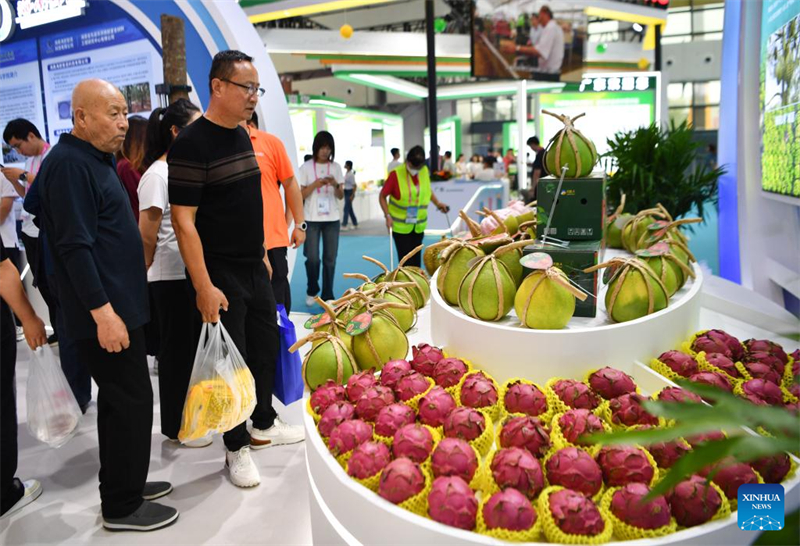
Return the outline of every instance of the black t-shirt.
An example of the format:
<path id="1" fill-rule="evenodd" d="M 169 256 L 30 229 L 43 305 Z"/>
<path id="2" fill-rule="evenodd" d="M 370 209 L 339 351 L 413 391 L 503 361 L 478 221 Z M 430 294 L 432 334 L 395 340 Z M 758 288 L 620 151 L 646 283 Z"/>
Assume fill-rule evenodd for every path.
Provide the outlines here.
<path id="1" fill-rule="evenodd" d="M 545 149 L 543 148 L 536 152 L 536 154 L 532 168 L 534 171 L 538 169 L 544 176 L 544 168 L 543 161 Z"/>
<path id="2" fill-rule="evenodd" d="M 227 129 L 201 117 L 181 132 L 172 145 L 167 158 L 169 169 L 168 179 L 170 204 L 197 207 L 195 224 L 202 243 L 206 260 L 229 262 L 244 264 L 261 262 L 264 255 L 263 207 L 260 181 L 261 175 L 248 133 L 242 128 Z"/>

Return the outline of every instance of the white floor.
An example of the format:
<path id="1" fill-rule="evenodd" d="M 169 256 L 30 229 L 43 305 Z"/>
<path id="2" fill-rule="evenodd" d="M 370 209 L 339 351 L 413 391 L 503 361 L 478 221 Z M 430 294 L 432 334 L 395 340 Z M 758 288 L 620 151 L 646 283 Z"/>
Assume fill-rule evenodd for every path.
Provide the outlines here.
<path id="1" fill-rule="evenodd" d="M 304 443 L 252 452 L 261 474 L 261 484 L 253 489 L 240 489 L 230 484 L 224 466 L 224 449 L 221 437 L 217 436 L 211 446 L 200 449 L 183 448 L 169 442 L 160 434 L 157 377 L 151 373 L 155 402 L 149 479 L 170 481 L 176 489 L 160 502 L 177 508 L 181 514 L 177 522 L 169 528 L 149 533 L 109 533 L 101 527 L 97 473 L 99 469 L 96 424 L 96 405 L 92 405 L 80 424 L 78 434 L 60 449 L 52 449 L 34 439 L 28 431 L 26 423 L 25 392 L 30 351 L 25 343 L 19 343 L 17 365 L 17 401 L 19 425 L 19 465 L 17 475 L 20 479 L 37 478 L 43 483 L 43 494 L 38 500 L 8 519 L 0 520 L 0 542 L 3 546 L 46 544 L 84 545 L 89 544 L 258 544 L 285 545 L 312 544 Z M 302 425 L 302 400 L 284 408 L 276 399 L 275 406 L 282 418 L 292 424 Z M 291 315 L 298 327 L 298 338 L 304 331 L 302 325 L 308 315 Z"/>

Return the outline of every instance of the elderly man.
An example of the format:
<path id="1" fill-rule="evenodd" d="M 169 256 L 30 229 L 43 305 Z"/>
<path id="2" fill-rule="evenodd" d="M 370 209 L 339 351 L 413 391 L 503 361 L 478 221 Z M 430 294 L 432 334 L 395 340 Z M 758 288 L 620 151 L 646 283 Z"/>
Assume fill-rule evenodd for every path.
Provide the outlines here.
<path id="1" fill-rule="evenodd" d="M 37 177 L 43 221 L 54 265 L 59 297 L 66 318 L 65 325 L 70 336 L 77 340 L 79 358 L 86 362 L 99 389 L 97 420 L 100 462 L 100 490 L 103 526 L 111 530 L 149 531 L 167 526 L 177 519 L 179 511 L 150 501 L 170 493 L 172 486 L 165 482 L 146 482 L 149 465 L 153 398 L 146 358 L 144 326 L 149 320 L 147 281 L 142 242 L 128 199 L 114 168 L 113 154 L 122 146 L 128 126 L 126 100 L 115 86 L 105 81 L 94 79 L 80 82 L 73 91 L 72 102 L 74 125 L 71 133 L 64 134 L 45 160 Z"/>
<path id="2" fill-rule="evenodd" d="M 538 58 L 537 71 L 544 74 L 560 75 L 564 56 L 564 31 L 553 18 L 552 10 L 547 6 L 543 6 L 539 12 L 539 21 L 541 25 L 541 31 L 534 46 L 525 46 L 510 44 L 503 47 L 504 51 L 520 53 Z"/>

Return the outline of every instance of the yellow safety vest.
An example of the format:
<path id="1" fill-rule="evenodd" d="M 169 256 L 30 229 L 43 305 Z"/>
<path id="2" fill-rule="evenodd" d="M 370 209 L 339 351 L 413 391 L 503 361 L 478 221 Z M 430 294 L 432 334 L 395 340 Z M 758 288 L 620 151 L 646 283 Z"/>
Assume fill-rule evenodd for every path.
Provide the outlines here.
<path id="1" fill-rule="evenodd" d="M 401 199 L 397 200 L 391 195 L 388 204 L 389 213 L 393 220 L 393 231 L 402 234 L 407 234 L 413 232 L 422 233 L 426 230 L 428 214 L 427 210 L 431 197 L 430 173 L 426 165 L 418 172 L 419 188 L 415 185 L 405 163 L 394 170 L 398 180 L 398 184 Z M 408 223 L 408 212 L 411 207 L 417 207 L 416 223 Z"/>

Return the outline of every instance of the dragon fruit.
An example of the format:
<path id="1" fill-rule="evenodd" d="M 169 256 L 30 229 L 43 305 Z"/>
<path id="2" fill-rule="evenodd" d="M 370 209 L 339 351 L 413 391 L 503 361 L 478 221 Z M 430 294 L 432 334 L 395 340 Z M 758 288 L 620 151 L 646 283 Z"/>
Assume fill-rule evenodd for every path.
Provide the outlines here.
<path id="1" fill-rule="evenodd" d="M 782 380 L 782 375 L 780 374 L 773 368 L 768 365 L 761 362 L 748 362 L 743 363 L 745 368 L 752 377 L 755 378 L 763 379 L 778 386 Z"/>
<path id="2" fill-rule="evenodd" d="M 354 418 L 355 414 L 355 409 L 353 405 L 344 401 L 338 401 L 331 404 L 323 413 L 318 426 L 319 431 L 322 437 L 327 438 L 339 424 L 347 420 Z"/>
<path id="3" fill-rule="evenodd" d="M 396 432 L 400 428 L 405 425 L 415 423 L 416 415 L 413 409 L 405 404 L 396 403 L 385 407 L 380 410 L 375 420 L 375 433 L 380 436 L 391 438 Z"/>
<path id="4" fill-rule="evenodd" d="M 731 359 L 723 354 L 717 353 L 714 353 L 706 355 L 706 361 L 710 364 L 720 369 L 732 377 L 737 378 L 741 378 L 741 374 Z"/>
<path id="5" fill-rule="evenodd" d="M 525 531 L 533 527 L 539 517 L 527 497 L 515 489 L 509 488 L 492 495 L 483 507 L 483 518 L 488 529 L 504 529 L 512 531 Z"/>
<path id="6" fill-rule="evenodd" d="M 434 446 L 434 440 L 430 430 L 419 424 L 414 423 L 402 427 L 394 434 L 392 450 L 395 458 L 406 457 L 420 464 L 426 460 L 430 455 Z"/>
<path id="7" fill-rule="evenodd" d="M 699 371 L 699 367 L 697 361 L 689 355 L 678 351 L 673 350 L 662 353 L 657 359 L 662 362 L 680 376 L 687 378 Z"/>
<path id="8" fill-rule="evenodd" d="M 405 360 L 391 360 L 385 364 L 380 373 L 380 379 L 381 385 L 394 389 L 394 388 L 401 377 L 413 371 L 410 363 Z"/>
<path id="9" fill-rule="evenodd" d="M 783 404 L 783 393 L 777 385 L 764 379 L 752 379 L 742 384 L 742 390 L 748 400 L 757 405 L 772 405 L 779 406 Z"/>
<path id="10" fill-rule="evenodd" d="M 499 437 L 501 447 L 518 447 L 526 449 L 535 457 L 541 457 L 549 448 L 551 443 L 548 429 L 535 417 L 520 416 L 507 419 L 503 424 Z"/>
<path id="11" fill-rule="evenodd" d="M 547 461 L 545 465 L 546 474 L 549 484 L 562 486 L 583 493 L 590 498 L 599 492 L 603 485 L 603 477 L 602 472 L 596 461 L 587 452 L 575 447 L 566 447 L 555 452 Z"/>
<path id="12" fill-rule="evenodd" d="M 423 343 L 418 346 L 412 347 L 412 359 L 411 364 L 413 369 L 417 372 L 428 377 L 432 377 L 434 372 L 435 365 L 444 358 L 442 350 L 436 347 Z"/>
<path id="13" fill-rule="evenodd" d="M 367 388 L 359 399 L 356 404 L 356 413 L 359 418 L 368 421 L 374 421 L 381 409 L 394 403 L 395 399 L 393 392 L 387 387 L 380 385 L 374 385 L 371 387 Z"/>
<path id="14" fill-rule="evenodd" d="M 727 378 L 718 372 L 701 372 L 696 374 L 695 374 L 689 378 L 690 381 L 707 385 L 719 388 L 728 392 L 732 392 L 733 386 Z"/>
<path id="15" fill-rule="evenodd" d="M 430 386 L 429 380 L 424 376 L 417 372 L 411 372 L 400 379 L 395 386 L 395 390 L 398 400 L 403 401 L 407 401 L 427 391 Z"/>
<path id="16" fill-rule="evenodd" d="M 722 503 L 722 499 L 717 490 L 710 486 L 702 476 L 694 475 L 688 479 L 681 482 L 671 491 L 666 495 L 672 514 L 679 525 L 685 527 L 691 527 L 703 524 L 712 519 L 719 509 Z"/>
<path id="17" fill-rule="evenodd" d="M 531 416 L 537 416 L 548 411 L 547 400 L 545 395 L 536 385 L 520 382 L 516 382 L 509 387 L 506 391 L 504 399 L 505 408 L 510 413 L 522 413 Z"/>
<path id="18" fill-rule="evenodd" d="M 435 521 L 454 527 L 467 530 L 471 530 L 475 527 L 478 505 L 475 493 L 463 479 L 457 476 L 444 476 L 434 479 L 428 498 L 428 515 Z"/>
<path id="19" fill-rule="evenodd" d="M 783 361 L 777 356 L 767 352 L 751 352 L 746 356 L 745 362 L 757 362 L 768 366 L 782 376 L 785 370 L 785 362 Z"/>
<path id="20" fill-rule="evenodd" d="M 603 473 L 604 482 L 610 487 L 621 486 L 634 482 L 650 483 L 654 475 L 654 468 L 641 448 L 630 446 L 604 446 L 599 452 L 596 459 Z"/>
<path id="21" fill-rule="evenodd" d="M 486 427 L 485 417 L 479 412 L 473 408 L 461 407 L 457 407 L 446 417 L 443 427 L 444 436 L 451 438 L 459 438 L 468 441 L 474 440 L 482 435 Z"/>
<path id="22" fill-rule="evenodd" d="M 388 447 L 384 444 L 380 442 L 368 441 L 357 446 L 354 450 L 347 464 L 347 469 L 348 475 L 354 478 L 362 480 L 372 477 L 379 473 L 388 465 L 391 460 L 391 455 Z"/>
<path id="23" fill-rule="evenodd" d="M 794 382 L 788 390 L 795 398 L 800 398 L 800 384 Z"/>
<path id="24" fill-rule="evenodd" d="M 463 376 L 467 373 L 468 369 L 466 363 L 457 358 L 444 358 L 435 365 L 433 373 L 433 377 L 436 384 L 444 388 L 452 387 L 458 384 Z"/>
<path id="25" fill-rule="evenodd" d="M 800 373 L 800 349 L 798 349 L 791 354 L 791 355 L 794 360 L 792 367 L 792 376 L 797 377 Z"/>
<path id="26" fill-rule="evenodd" d="M 589 384 L 593 390 L 606 400 L 612 399 L 625 394 L 634 393 L 636 389 L 636 385 L 632 378 L 627 374 L 619 370 L 609 367 L 604 367 L 592 373 L 589 377 Z"/>
<path id="27" fill-rule="evenodd" d="M 530 499 L 534 499 L 544 487 L 544 477 L 540 463 L 525 449 L 513 447 L 501 449 L 495 453 L 490 466 L 493 478 L 501 490 L 510 487 L 518 490 Z"/>
<path id="28" fill-rule="evenodd" d="M 475 451 L 466 441 L 455 438 L 443 438 L 436 446 L 431 456 L 431 464 L 434 477 L 445 476 L 459 476 L 468 482 L 472 480 L 478 467 L 479 462 Z"/>
<path id="29" fill-rule="evenodd" d="M 481 408 L 491 406 L 497 403 L 498 399 L 498 393 L 496 388 L 492 381 L 485 376 L 481 371 L 468 376 L 464 381 L 461 387 L 461 403 L 465 406 L 473 408 Z"/>
<path id="30" fill-rule="evenodd" d="M 790 412 L 796 415 L 796 416 L 800 416 L 800 402 L 791 402 L 784 405 L 785 409 Z"/>
<path id="31" fill-rule="evenodd" d="M 694 448 L 711 441 L 718 441 L 723 439 L 726 437 L 722 431 L 712 431 L 710 432 L 702 433 L 691 436 L 688 436 L 684 439 Z"/>
<path id="32" fill-rule="evenodd" d="M 562 402 L 571 408 L 594 410 L 600 403 L 598 396 L 584 383 L 579 381 L 568 379 L 556 381 L 552 388 Z"/>
<path id="33" fill-rule="evenodd" d="M 687 401 L 698 402 L 698 403 L 702 401 L 701 397 L 696 394 L 679 387 L 668 387 L 660 391 L 657 400 L 665 402 L 683 402 Z"/>
<path id="34" fill-rule="evenodd" d="M 383 469 L 380 479 L 378 492 L 381 497 L 395 504 L 399 504 L 420 493 L 425 488 L 425 477 L 421 469 L 420 465 L 407 458 L 400 458 L 392 461 Z"/>
<path id="35" fill-rule="evenodd" d="M 582 494 L 568 489 L 563 489 L 549 495 L 548 503 L 554 520 L 559 529 L 565 533 L 572 535 L 597 536 L 605 530 L 605 523 L 598 508 L 593 501 Z"/>
<path id="36" fill-rule="evenodd" d="M 321 416 L 329 406 L 335 402 L 340 401 L 345 401 L 346 393 L 344 387 L 330 378 L 326 383 L 317 388 L 310 396 L 310 404 L 313 411 Z"/>
<path id="37" fill-rule="evenodd" d="M 789 363 L 789 357 L 781 345 L 768 340 L 763 340 L 749 339 L 744 342 L 745 347 L 748 354 L 763 352 L 768 353 L 776 357 L 785 365 Z"/>
<path id="38" fill-rule="evenodd" d="M 421 423 L 434 427 L 439 427 L 443 425 L 448 414 L 457 406 L 452 396 L 441 387 L 437 386 L 432 389 L 426 394 L 422 398 L 419 403 L 419 419 Z"/>
<path id="39" fill-rule="evenodd" d="M 706 332 L 696 338 L 692 345 L 692 349 L 697 352 L 703 351 L 708 354 L 715 353 L 721 353 L 736 361 L 740 361 L 744 356 L 744 349 L 738 339 L 721 330 L 715 329 Z"/>
<path id="40" fill-rule="evenodd" d="M 659 467 L 665 469 L 670 468 L 683 456 L 692 449 L 684 443 L 676 440 L 669 442 L 659 442 L 645 446 L 648 451 L 656 462 Z"/>
<path id="41" fill-rule="evenodd" d="M 330 435 L 328 442 L 328 446 L 334 457 L 349 452 L 359 445 L 372 439 L 373 429 L 371 425 L 359 419 L 346 420 L 336 427 Z"/>
<path id="42" fill-rule="evenodd" d="M 784 453 L 759 459 L 751 462 L 750 465 L 754 469 L 761 475 L 765 483 L 772 483 L 777 484 L 782 482 L 791 469 L 791 461 L 788 455 Z"/>
<path id="43" fill-rule="evenodd" d="M 566 412 L 559 418 L 558 423 L 564 438 L 570 443 L 578 445 L 584 444 L 580 437 L 604 431 L 602 421 L 595 415 L 588 410 L 584 409 L 574 409 Z"/>
<path id="44" fill-rule="evenodd" d="M 698 473 L 706 478 L 710 477 L 715 484 L 720 488 L 728 499 L 736 499 L 738 495 L 738 490 L 741 485 L 758 483 L 758 478 L 754 471 L 748 464 L 736 462 L 730 458 L 703 469 Z"/>
<path id="45" fill-rule="evenodd" d="M 377 384 L 377 380 L 374 374 L 374 368 L 370 368 L 369 370 L 363 371 L 350 376 L 347 381 L 346 392 L 348 400 L 352 403 L 357 403 L 363 393 L 369 388 Z"/>
<path id="46" fill-rule="evenodd" d="M 659 495 L 647 503 L 642 502 L 645 496 L 649 494 L 650 490 L 648 486 L 642 483 L 629 483 L 613 494 L 610 507 L 611 512 L 622 521 L 636 528 L 652 530 L 668 525 L 671 519 L 671 511 L 665 498 Z"/>
<path id="47" fill-rule="evenodd" d="M 611 412 L 611 419 L 614 424 L 627 426 L 642 425 L 658 425 L 658 418 L 647 412 L 644 408 L 642 404 L 648 398 L 636 393 L 631 394 L 626 394 L 613 399 L 609 403 L 609 408 Z"/>

